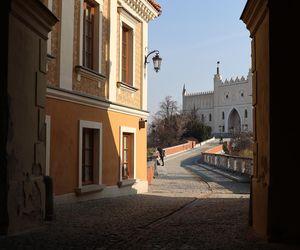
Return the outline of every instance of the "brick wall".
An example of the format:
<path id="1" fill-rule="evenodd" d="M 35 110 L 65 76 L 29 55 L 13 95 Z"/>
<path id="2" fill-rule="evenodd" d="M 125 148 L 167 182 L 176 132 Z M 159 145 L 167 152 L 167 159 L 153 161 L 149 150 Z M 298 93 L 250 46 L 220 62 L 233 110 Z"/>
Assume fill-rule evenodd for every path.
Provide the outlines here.
<path id="1" fill-rule="evenodd" d="M 58 22 L 53 28 L 51 34 L 51 54 L 54 58 L 49 62 L 48 62 L 47 83 L 49 85 L 57 87 L 59 86 L 59 76 L 58 78 L 59 70 L 59 63 L 60 53 L 59 55 L 60 47 L 60 40 L 59 36 L 60 32 L 60 22 Z M 60 19 L 61 18 L 60 5 L 60 0 L 53 0 L 52 11 L 54 15 Z"/>
<path id="2" fill-rule="evenodd" d="M 188 141 L 188 142 L 183 144 L 171 147 L 165 148 L 164 147 L 165 152 L 165 156 L 167 156 L 178 153 L 184 151 L 191 149 L 195 147 L 196 143 L 195 141 Z"/>
<path id="3" fill-rule="evenodd" d="M 222 151 L 223 149 L 223 145 L 219 145 L 215 147 L 207 150 L 204 152 L 209 153 L 218 153 Z"/>

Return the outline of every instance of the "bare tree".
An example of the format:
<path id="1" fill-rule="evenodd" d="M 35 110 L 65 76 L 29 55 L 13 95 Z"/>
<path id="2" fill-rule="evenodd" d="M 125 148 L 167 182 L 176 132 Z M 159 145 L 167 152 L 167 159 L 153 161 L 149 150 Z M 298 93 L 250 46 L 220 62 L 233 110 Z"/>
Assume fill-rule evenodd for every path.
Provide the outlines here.
<path id="1" fill-rule="evenodd" d="M 148 138 L 149 145 L 154 146 L 158 146 L 164 147 L 176 145 L 182 142 L 181 137 L 183 133 L 184 123 L 182 116 L 178 110 L 177 102 L 174 99 L 173 101 L 171 96 L 167 96 L 160 104 L 160 109 L 155 115 L 151 124 Z"/>
<path id="2" fill-rule="evenodd" d="M 177 114 L 178 114 L 178 108 L 177 101 L 174 100 L 173 101 L 171 96 L 166 96 L 164 100 L 160 104 L 160 109 L 156 114 L 156 116 L 160 117 L 162 119 L 169 119 Z"/>

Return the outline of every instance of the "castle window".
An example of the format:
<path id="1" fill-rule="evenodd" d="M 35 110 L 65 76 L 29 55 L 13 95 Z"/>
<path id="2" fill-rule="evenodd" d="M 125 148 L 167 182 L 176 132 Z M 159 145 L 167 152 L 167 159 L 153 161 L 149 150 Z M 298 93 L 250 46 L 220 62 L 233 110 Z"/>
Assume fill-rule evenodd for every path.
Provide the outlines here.
<path id="1" fill-rule="evenodd" d="M 209 114 L 209 121 L 212 121 L 212 116 L 213 115 Z"/>
<path id="2" fill-rule="evenodd" d="M 226 119 L 225 118 L 225 114 L 226 113 L 222 112 L 222 120 Z"/>
<path id="3" fill-rule="evenodd" d="M 244 112 L 244 117 L 247 118 L 248 117 L 248 113 L 246 108 Z"/>
<path id="4" fill-rule="evenodd" d="M 201 121 L 204 122 L 205 120 L 204 114 L 202 114 L 201 117 Z"/>

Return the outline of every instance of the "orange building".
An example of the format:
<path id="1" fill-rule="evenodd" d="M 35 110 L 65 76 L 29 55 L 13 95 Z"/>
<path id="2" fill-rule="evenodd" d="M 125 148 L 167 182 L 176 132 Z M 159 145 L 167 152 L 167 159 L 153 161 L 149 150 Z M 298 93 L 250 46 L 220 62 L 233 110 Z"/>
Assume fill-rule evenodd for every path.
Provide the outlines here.
<path id="1" fill-rule="evenodd" d="M 146 141 L 147 130 L 145 124 L 148 115 L 147 108 L 147 75 L 145 57 L 148 53 L 147 49 L 148 37 L 148 22 L 159 16 L 161 7 L 153 0 L 118 0 L 113 1 L 105 0 L 48 0 L 44 2 L 60 21 L 53 29 L 49 36 L 47 47 L 48 57 L 48 82 L 46 92 L 46 175 L 50 175 L 53 179 L 53 187 L 56 202 L 74 201 L 129 194 L 147 192 L 148 188 L 147 176 Z"/>

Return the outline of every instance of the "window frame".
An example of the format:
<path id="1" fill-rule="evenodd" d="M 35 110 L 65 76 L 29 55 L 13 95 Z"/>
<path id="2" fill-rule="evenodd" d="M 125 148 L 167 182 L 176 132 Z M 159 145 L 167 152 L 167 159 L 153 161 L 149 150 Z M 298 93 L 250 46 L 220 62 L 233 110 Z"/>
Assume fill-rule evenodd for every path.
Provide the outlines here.
<path id="1" fill-rule="evenodd" d="M 92 121 L 80 120 L 79 121 L 79 141 L 78 145 L 79 149 L 78 170 L 78 188 L 80 189 L 83 187 L 88 186 L 90 185 L 84 185 L 83 181 L 82 180 L 82 168 L 83 168 L 82 164 L 83 154 L 82 156 L 83 148 L 83 129 L 90 129 L 97 130 L 98 132 L 98 154 L 97 161 L 93 167 L 93 169 L 97 170 L 98 171 L 94 171 L 93 180 L 93 182 L 89 184 L 91 185 L 95 185 L 93 184 L 101 185 L 102 183 L 102 146 L 103 134 L 102 123 Z M 96 139 L 95 135 L 94 137 L 94 141 Z M 97 149 L 94 149 L 94 153 L 95 151 Z M 94 158 L 96 157 L 95 155 Z"/>
<path id="2" fill-rule="evenodd" d="M 133 17 L 125 10 L 123 8 L 119 8 L 120 18 L 119 23 L 120 21 L 119 34 L 119 49 L 120 47 L 119 56 L 119 71 L 118 73 L 119 77 L 119 81 L 128 85 L 134 87 L 136 86 L 135 81 L 135 77 L 136 57 L 136 41 L 135 43 L 136 38 L 135 33 L 136 35 L 136 25 L 140 22 Z M 131 58 L 132 58 L 131 62 L 132 66 L 130 70 L 132 75 L 131 80 L 133 82 L 123 82 L 122 74 L 122 70 L 123 66 L 122 63 L 122 59 L 123 51 L 122 46 L 123 38 L 122 40 L 123 32 L 123 27 L 130 28 L 131 32 L 132 42 Z"/>
<path id="3" fill-rule="evenodd" d="M 93 70 L 95 69 L 94 56 L 95 47 L 96 39 L 95 35 L 96 31 L 95 29 L 96 27 L 95 23 L 96 15 L 96 11 L 97 7 L 95 2 L 90 0 L 84 0 L 83 3 L 83 19 L 82 44 L 82 66 Z M 91 20 L 87 20 L 86 15 L 86 11 L 90 9 L 91 11 L 88 13 L 93 12 L 88 16 L 91 17 Z M 89 42 L 91 43 L 89 49 L 91 52 L 88 51 L 86 41 L 88 37 L 91 41 Z M 88 23 L 90 26 L 90 30 L 91 34 L 86 34 L 89 33 L 86 29 Z M 90 55 L 90 58 L 87 62 L 87 53 L 91 54 Z"/>
<path id="4" fill-rule="evenodd" d="M 133 128 L 124 126 L 120 126 L 120 146 L 119 150 L 120 154 L 119 179 L 119 182 L 121 182 L 128 179 L 123 179 L 122 171 L 123 167 L 122 165 L 123 163 L 123 138 L 124 134 L 130 134 L 131 136 L 131 151 L 132 149 L 131 156 L 131 165 L 132 163 L 131 170 L 133 171 L 133 175 L 129 179 L 136 179 L 136 128 Z"/>
<path id="5" fill-rule="evenodd" d="M 133 56 L 134 58 L 133 51 L 133 30 L 128 26 L 124 23 L 122 23 L 122 27 L 121 44 L 122 44 L 120 58 L 121 56 L 121 82 L 125 83 L 128 85 L 133 85 Z"/>
<path id="6" fill-rule="evenodd" d="M 94 129 L 88 128 L 83 128 L 82 133 L 82 182 L 82 186 L 94 184 L 95 179 L 94 177 L 95 173 L 94 169 L 95 165 L 94 157 L 95 159 L 95 153 L 94 151 L 96 150 L 95 145 L 94 139 L 95 139 Z M 89 168 L 89 175 L 87 178 L 85 175 L 85 168 Z M 86 152 L 87 150 L 90 155 L 87 160 L 86 158 Z M 87 141 L 86 137 L 87 138 L 89 139 Z M 85 142 L 89 141 L 88 142 L 88 143 Z"/>
<path id="7" fill-rule="evenodd" d="M 79 61 L 77 67 L 82 68 L 82 67 L 93 71 L 100 74 L 102 73 L 102 65 L 103 55 L 102 51 L 103 37 L 103 30 L 102 26 L 103 20 L 103 0 L 80 0 L 80 19 L 79 42 Z M 84 66 L 83 60 L 84 48 L 84 36 L 83 32 L 84 28 L 84 2 L 88 2 L 94 5 L 95 10 L 94 21 L 94 25 L 93 52 L 94 50 L 93 57 L 93 64 L 92 68 L 87 68 L 89 67 Z M 78 76 L 78 80 L 80 81 L 80 77 L 81 71 L 77 69 Z"/>

